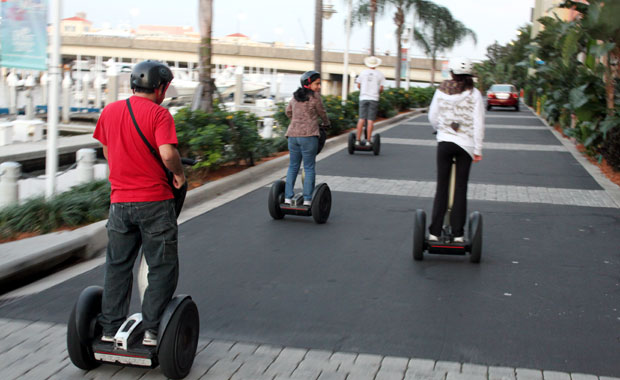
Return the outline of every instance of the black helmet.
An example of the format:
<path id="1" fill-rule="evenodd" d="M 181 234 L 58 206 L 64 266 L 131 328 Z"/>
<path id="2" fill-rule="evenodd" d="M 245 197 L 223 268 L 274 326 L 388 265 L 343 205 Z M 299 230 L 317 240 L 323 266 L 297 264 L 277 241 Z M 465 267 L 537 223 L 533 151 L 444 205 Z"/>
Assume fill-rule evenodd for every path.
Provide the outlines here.
<path id="1" fill-rule="evenodd" d="M 300 79 L 300 82 L 302 86 L 307 86 L 309 85 L 317 79 L 320 78 L 320 73 L 316 72 L 318 71 L 311 70 L 304 73 L 302 75 Z"/>
<path id="2" fill-rule="evenodd" d="M 163 84 L 166 84 L 172 81 L 173 77 L 172 71 L 164 63 L 148 60 L 139 63 L 135 65 L 132 71 L 130 79 L 131 89 L 135 89 L 137 87 L 149 90 L 153 90 L 159 87 Z"/>

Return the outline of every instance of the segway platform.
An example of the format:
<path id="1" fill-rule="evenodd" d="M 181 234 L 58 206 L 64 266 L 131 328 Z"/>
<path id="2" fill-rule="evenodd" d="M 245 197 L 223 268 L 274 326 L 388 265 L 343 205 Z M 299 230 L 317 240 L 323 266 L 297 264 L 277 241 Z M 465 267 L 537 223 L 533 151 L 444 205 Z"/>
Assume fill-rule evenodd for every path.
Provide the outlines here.
<path id="1" fill-rule="evenodd" d="M 381 143 L 380 134 L 373 134 L 371 141 L 364 141 L 364 144 L 356 142 L 356 132 L 350 132 L 348 140 L 348 153 L 353 155 L 355 151 L 365 151 L 370 152 L 371 150 L 375 156 L 380 154 Z M 365 130 L 363 133 L 365 134 Z"/>
<path id="2" fill-rule="evenodd" d="M 277 180 L 271 187 L 268 200 L 268 207 L 270 215 L 274 219 L 282 219 L 285 215 L 308 216 L 312 216 L 314 220 L 317 224 L 322 224 L 326 222 L 329 217 L 331 209 L 331 192 L 327 184 L 321 183 L 315 186 L 312 196 L 312 202 L 310 206 L 303 206 L 303 196 L 301 193 L 295 194 L 291 201 L 291 205 L 284 203 L 285 180 Z"/>
<path id="3" fill-rule="evenodd" d="M 97 322 L 97 317 L 101 312 L 101 301 L 103 290 L 100 286 L 90 286 L 82 291 L 71 313 L 67 327 L 67 347 L 70 359 L 76 367 L 85 370 L 91 370 L 104 363 L 129 366 L 153 368 L 160 366 L 163 374 L 168 378 L 181 379 L 189 374 L 195 357 L 199 333 L 199 316 L 197 307 L 189 295 L 177 295 L 169 302 L 160 319 L 157 346 L 142 346 L 143 333 L 141 313 L 130 316 L 119 329 L 114 337 L 114 342 L 105 342 L 101 341 L 102 331 L 101 327 Z"/>
<path id="4" fill-rule="evenodd" d="M 471 213 L 468 221 L 465 238 L 463 243 L 453 242 L 453 236 L 445 228 L 437 241 L 430 241 L 426 235 L 426 214 L 423 210 L 417 209 L 414 217 L 413 240 L 413 256 L 414 260 L 419 261 L 423 260 L 425 250 L 430 254 L 453 255 L 463 255 L 470 254 L 470 261 L 473 263 L 479 263 L 481 258 L 482 244 L 482 215 L 476 211 Z"/>

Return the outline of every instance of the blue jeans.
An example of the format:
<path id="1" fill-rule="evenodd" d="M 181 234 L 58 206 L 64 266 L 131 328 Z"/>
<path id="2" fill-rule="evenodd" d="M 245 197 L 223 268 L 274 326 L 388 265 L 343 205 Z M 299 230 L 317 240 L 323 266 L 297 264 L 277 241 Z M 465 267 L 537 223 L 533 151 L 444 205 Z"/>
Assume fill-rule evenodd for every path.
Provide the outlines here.
<path id="1" fill-rule="evenodd" d="M 104 335 L 114 335 L 127 316 L 131 295 L 134 262 L 141 247 L 149 268 L 148 283 L 142 305 L 143 327 L 146 329 L 157 330 L 161 315 L 172 297 L 178 281 L 178 266 L 177 243 L 178 229 L 174 207 L 174 201 L 111 203 L 107 226 L 109 242 L 107 246 L 102 304 L 102 313 L 98 319 L 103 328 Z"/>
<path id="2" fill-rule="evenodd" d="M 303 158 L 305 176 L 305 180 L 303 186 L 303 194 L 304 200 L 311 200 L 315 184 L 315 164 L 318 147 L 318 136 L 309 136 L 305 137 L 288 137 L 288 146 L 290 154 L 290 162 L 286 178 L 285 197 L 291 199 L 294 195 L 294 185 Z"/>

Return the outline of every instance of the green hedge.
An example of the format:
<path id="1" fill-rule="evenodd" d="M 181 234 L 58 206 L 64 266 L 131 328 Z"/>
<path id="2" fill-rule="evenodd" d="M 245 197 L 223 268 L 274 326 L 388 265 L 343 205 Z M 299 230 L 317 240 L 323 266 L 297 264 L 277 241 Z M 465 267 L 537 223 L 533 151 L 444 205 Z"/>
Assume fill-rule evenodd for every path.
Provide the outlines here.
<path id="1" fill-rule="evenodd" d="M 47 233 L 62 227 L 75 227 L 106 219 L 108 215 L 110 200 L 110 186 L 107 180 L 72 187 L 69 191 L 60 194 L 47 201 L 43 196 L 31 199 L 22 204 L 7 207 L 0 209 L 0 239 L 11 239 L 22 233 Z"/>

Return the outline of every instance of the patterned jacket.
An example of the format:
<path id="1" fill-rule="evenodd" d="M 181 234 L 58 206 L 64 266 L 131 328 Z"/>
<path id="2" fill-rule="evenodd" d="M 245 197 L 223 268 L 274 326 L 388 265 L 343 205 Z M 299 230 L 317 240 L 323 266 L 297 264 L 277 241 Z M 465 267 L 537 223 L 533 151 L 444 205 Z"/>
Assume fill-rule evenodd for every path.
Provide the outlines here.
<path id="1" fill-rule="evenodd" d="M 319 136 L 319 127 L 318 118 L 322 120 L 324 126 L 328 127 L 330 123 L 324 108 L 320 95 L 312 91 L 309 95 L 309 100 L 301 103 L 293 98 L 289 103 L 286 109 L 286 115 L 291 120 L 286 133 L 286 137 L 296 137 Z"/>

